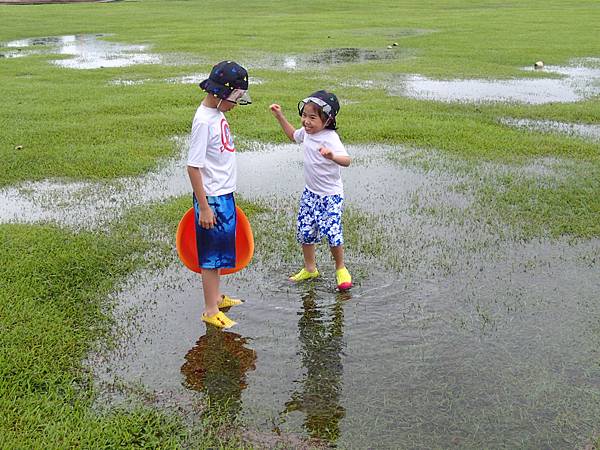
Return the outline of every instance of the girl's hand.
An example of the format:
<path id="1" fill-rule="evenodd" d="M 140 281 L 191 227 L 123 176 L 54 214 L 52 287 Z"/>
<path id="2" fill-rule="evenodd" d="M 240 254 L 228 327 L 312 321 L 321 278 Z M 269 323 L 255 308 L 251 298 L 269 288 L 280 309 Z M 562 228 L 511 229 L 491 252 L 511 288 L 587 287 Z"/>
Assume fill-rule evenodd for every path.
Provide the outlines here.
<path id="1" fill-rule="evenodd" d="M 276 104 L 271 104 L 269 108 L 275 117 L 278 117 L 282 115 L 282 110 L 280 105 Z"/>
<path id="2" fill-rule="evenodd" d="M 320 147 L 319 150 L 320 154 L 325 158 L 331 160 L 333 160 L 334 156 L 334 154 L 332 150 L 326 147 Z"/>

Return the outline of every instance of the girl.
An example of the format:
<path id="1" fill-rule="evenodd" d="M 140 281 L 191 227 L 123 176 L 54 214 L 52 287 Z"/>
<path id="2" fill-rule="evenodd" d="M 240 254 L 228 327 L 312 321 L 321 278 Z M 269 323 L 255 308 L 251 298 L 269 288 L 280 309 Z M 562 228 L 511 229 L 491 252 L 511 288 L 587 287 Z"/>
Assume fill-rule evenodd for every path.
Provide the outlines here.
<path id="1" fill-rule="evenodd" d="M 351 277 L 344 263 L 342 226 L 343 196 L 343 189 L 340 166 L 345 167 L 350 166 L 351 160 L 336 131 L 336 117 L 340 109 L 337 97 L 332 93 L 320 89 L 298 103 L 298 111 L 301 118 L 302 128 L 296 130 L 287 120 L 279 104 L 271 104 L 270 109 L 289 139 L 303 145 L 305 187 L 301 197 L 297 221 L 297 240 L 301 243 L 304 257 L 304 267 L 297 273 L 291 276 L 290 280 L 296 282 L 319 277 L 319 272 L 316 267 L 315 246 L 323 237 L 327 237 L 332 255 L 335 261 L 337 286 L 339 290 L 346 290 L 352 287 Z"/>

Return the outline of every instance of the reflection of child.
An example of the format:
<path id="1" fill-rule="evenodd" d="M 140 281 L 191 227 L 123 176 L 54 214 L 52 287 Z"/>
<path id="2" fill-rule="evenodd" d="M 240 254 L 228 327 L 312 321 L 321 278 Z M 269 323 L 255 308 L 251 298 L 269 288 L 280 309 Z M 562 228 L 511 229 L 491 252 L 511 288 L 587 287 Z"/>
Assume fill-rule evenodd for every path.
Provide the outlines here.
<path id="1" fill-rule="evenodd" d="M 193 121 L 187 165 L 187 170 L 193 190 L 197 244 L 198 248 L 199 266 L 202 270 L 202 280 L 205 304 L 202 320 L 219 328 L 228 328 L 236 324 L 219 309 L 241 304 L 241 300 L 233 299 L 220 293 L 219 286 L 219 269 L 235 267 L 235 244 L 236 212 L 233 194 L 236 188 L 236 168 L 235 149 L 228 123 L 223 113 L 231 110 L 238 104 L 249 104 L 250 100 L 247 94 L 248 84 L 248 75 L 246 69 L 231 61 L 222 61 L 213 67 L 208 79 L 201 82 L 200 87 L 208 93 L 197 110 Z"/>
<path id="2" fill-rule="evenodd" d="M 227 413 L 230 419 L 234 419 L 241 407 L 242 390 L 247 387 L 246 372 L 255 369 L 256 351 L 247 347 L 247 339 L 235 333 L 218 330 L 208 326 L 206 335 L 200 337 L 196 344 L 185 356 L 186 362 L 181 366 L 181 371 L 184 375 L 188 387 L 206 394 L 208 410 L 216 412 L 217 417 L 222 420 L 222 413 Z"/>
<path id="3" fill-rule="evenodd" d="M 322 90 L 316 92 L 298 103 L 298 110 L 301 117 L 302 128 L 297 130 L 287 121 L 279 104 L 273 104 L 269 107 L 290 140 L 303 144 L 305 187 L 301 197 L 297 223 L 297 239 L 302 245 L 304 260 L 304 267 L 289 279 L 296 282 L 318 277 L 319 273 L 316 267 L 315 246 L 326 235 L 335 261 L 337 286 L 341 291 L 352 287 L 351 277 L 344 263 L 342 226 L 343 194 L 340 166 L 346 167 L 350 165 L 351 160 L 336 131 L 336 117 L 340 108 L 338 100 L 334 94 Z"/>

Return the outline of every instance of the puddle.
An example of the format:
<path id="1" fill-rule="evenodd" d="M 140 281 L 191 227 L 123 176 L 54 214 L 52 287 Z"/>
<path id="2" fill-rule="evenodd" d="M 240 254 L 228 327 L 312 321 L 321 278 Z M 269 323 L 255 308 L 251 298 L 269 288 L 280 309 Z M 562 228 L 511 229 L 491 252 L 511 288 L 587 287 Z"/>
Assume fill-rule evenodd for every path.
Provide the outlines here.
<path id="1" fill-rule="evenodd" d="M 111 85 L 118 86 L 131 86 L 144 84 L 153 80 L 149 79 L 114 79 L 107 82 Z"/>
<path id="2" fill-rule="evenodd" d="M 396 59 L 407 56 L 411 51 L 399 47 L 394 47 L 390 49 L 335 48 L 332 48 L 311 54 L 269 55 L 260 57 L 256 56 L 248 57 L 248 68 L 279 70 L 307 70 L 315 67 L 326 66 L 350 63 L 366 63 L 372 61 L 376 61 Z"/>
<path id="3" fill-rule="evenodd" d="M 210 75 L 206 73 L 204 74 L 194 74 L 168 78 L 160 81 L 172 84 L 198 84 Z M 114 79 L 109 81 L 108 84 L 118 86 L 131 86 L 144 84 L 153 81 L 152 79 Z M 251 77 L 249 79 L 250 86 L 263 84 L 263 80 Z"/>
<path id="4" fill-rule="evenodd" d="M 34 54 L 57 54 L 73 56 L 71 58 L 51 61 L 57 66 L 74 69 L 90 69 L 123 67 L 141 64 L 158 64 L 162 62 L 159 55 L 148 53 L 149 45 L 132 45 L 106 41 L 100 38 L 109 36 L 102 34 L 93 35 L 69 35 L 53 37 L 32 38 L 12 41 L 5 44 L 6 48 L 16 48 L 2 54 L 9 57 L 26 56 Z"/>
<path id="5" fill-rule="evenodd" d="M 534 104 L 576 102 L 586 100 L 600 94 L 600 58 L 586 58 L 575 61 L 571 66 L 547 66 L 541 71 L 535 69 L 535 73 L 544 72 L 561 75 L 561 78 L 524 78 L 503 80 L 485 79 L 462 79 L 440 80 L 432 79 L 419 75 L 399 75 L 391 81 L 361 80 L 345 85 L 366 88 L 386 88 L 391 95 L 398 95 L 423 100 L 431 100 L 447 102 L 512 102 Z M 534 71 L 533 67 L 522 70 Z"/>
<path id="6" fill-rule="evenodd" d="M 576 162 L 551 158 L 539 158 L 522 167 L 483 163 L 471 176 L 452 170 L 443 156 L 397 146 L 367 145 L 347 146 L 355 161 L 344 173 L 348 211 L 345 229 L 357 247 L 347 247 L 347 261 L 357 284 L 349 294 L 336 293 L 331 259 L 321 247 L 317 259 L 323 275 L 318 281 L 297 286 L 287 283 L 286 276 L 296 270 L 302 256 L 294 243 L 289 251 L 298 194 L 303 186 L 300 146 L 247 143 L 248 151 L 238 153 L 240 195 L 266 203 L 273 209 L 258 216 L 253 224 L 256 241 L 255 259 L 245 270 L 222 278 L 222 291 L 244 298 L 247 303 L 228 312 L 239 324 L 230 331 L 214 334 L 201 323 L 202 299 L 199 277 L 178 264 L 174 251 L 166 270 L 137 272 L 109 298 L 117 320 L 114 346 L 91 353 L 87 363 L 94 371 L 101 393 L 98 406 L 118 404 L 138 395 L 148 403 L 172 409 L 193 420 L 217 407 L 248 426 L 261 442 L 277 442 L 283 436 L 296 436 L 346 448 L 396 448 L 400 442 L 414 448 L 487 447 L 579 448 L 598 430 L 600 375 L 597 354 L 600 338 L 598 293 L 599 289 L 600 240 L 536 240 L 524 243 L 501 225 L 475 215 L 470 189 L 503 172 L 547 181 L 565 176 Z M 131 206 L 190 193 L 184 170 L 187 139 L 175 139 L 181 154 L 148 175 L 102 183 L 44 181 L 0 190 L 0 221 L 33 222 L 47 220 L 74 227 L 102 227 Z M 407 163 L 423 157 L 432 169 L 425 171 Z"/>
<path id="7" fill-rule="evenodd" d="M 104 226 L 117 218 L 129 208 L 190 193 L 185 167 L 187 152 L 187 138 L 176 139 L 179 149 L 179 158 L 164 162 L 157 170 L 140 177 L 126 177 L 107 182 L 66 182 L 46 180 L 0 189 L 0 222 L 19 222 L 32 223 L 49 221 L 75 228 L 95 228 Z M 345 171 L 346 195 L 368 212 L 376 212 L 393 208 L 404 210 L 410 207 L 412 194 L 425 187 L 436 194 L 431 196 L 431 202 L 468 206 L 470 200 L 460 194 L 445 191 L 447 184 L 459 182 L 453 178 L 439 175 L 431 176 L 413 169 L 399 168 L 389 164 L 388 155 L 406 151 L 399 147 L 373 146 L 348 146 L 348 150 L 355 158 L 354 164 Z M 258 199 L 276 204 L 283 198 L 295 204 L 298 193 L 303 188 L 302 157 L 300 147 L 294 144 L 284 145 L 269 145 L 252 143 L 253 150 L 238 153 L 238 193 L 248 200 Z M 381 193 L 381 180 L 396 178 L 395 187 Z M 396 193 L 391 204 L 388 196 L 391 192 Z"/>
<path id="8" fill-rule="evenodd" d="M 596 141 L 600 141 L 600 124 L 586 124 L 568 123 L 555 121 L 545 120 L 519 119 L 503 118 L 500 122 L 506 125 L 533 131 L 538 131 L 552 133 L 567 134 L 565 135 Z"/>
<path id="9" fill-rule="evenodd" d="M 201 295 L 199 278 L 177 264 L 159 273 L 143 272 L 132 278 L 113 299 L 125 330 L 114 351 L 91 361 L 101 385 L 113 386 L 115 380 L 145 387 L 157 393 L 157 404 L 174 403 L 189 417 L 199 413 L 193 409 L 203 398 L 222 401 L 229 414 L 262 433 L 291 434 L 315 438 L 347 448 L 397 448 L 398 442 L 410 442 L 413 448 L 445 448 L 451 439 L 468 448 L 511 446 L 577 448 L 597 429 L 594 425 L 600 411 L 597 395 L 600 379 L 596 350 L 599 342 L 597 318 L 600 311 L 595 293 L 600 289 L 597 263 L 581 257 L 587 253 L 600 256 L 600 241 L 596 240 L 573 246 L 565 242 L 499 243 L 491 254 L 483 251 L 449 277 L 415 277 L 408 284 L 403 274 L 390 272 L 374 263 L 352 292 L 344 295 L 334 292 L 332 275 L 324 271 L 324 280 L 302 286 L 289 286 L 284 278 L 294 267 L 283 265 L 275 258 L 261 260 L 244 271 L 223 279 L 223 290 L 246 298 L 246 304 L 228 312 L 239 323 L 234 332 L 215 336 L 200 321 Z M 395 227 L 388 237 L 392 241 L 403 233 Z M 361 258 L 352 260 L 357 267 Z"/>

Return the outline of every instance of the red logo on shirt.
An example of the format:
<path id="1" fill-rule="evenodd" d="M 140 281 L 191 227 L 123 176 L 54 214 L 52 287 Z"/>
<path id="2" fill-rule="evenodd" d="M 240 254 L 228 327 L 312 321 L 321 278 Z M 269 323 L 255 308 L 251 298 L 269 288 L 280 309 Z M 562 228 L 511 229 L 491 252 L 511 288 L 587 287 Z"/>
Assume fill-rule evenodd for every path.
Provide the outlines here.
<path id="1" fill-rule="evenodd" d="M 230 152 L 235 152 L 235 149 L 233 139 L 231 135 L 229 124 L 224 117 L 221 121 L 221 139 L 222 145 L 220 150 L 222 152 L 226 150 Z"/>

